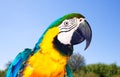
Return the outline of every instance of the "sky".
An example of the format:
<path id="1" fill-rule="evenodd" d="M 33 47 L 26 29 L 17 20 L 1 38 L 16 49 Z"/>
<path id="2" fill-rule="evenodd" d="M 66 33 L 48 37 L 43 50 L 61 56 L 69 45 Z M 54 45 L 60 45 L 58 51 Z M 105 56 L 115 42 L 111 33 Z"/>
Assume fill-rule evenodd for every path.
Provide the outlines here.
<path id="1" fill-rule="evenodd" d="M 5 65 L 9 62 L 7 61 L 12 61 L 18 53 L 22 51 L 26 48 L 30 48 L 33 49 L 38 40 L 47 27 L 54 21 L 59 18 L 66 14 L 71 13 L 80 13 L 85 16 L 87 21 L 88 21 L 91 26 L 93 35 L 92 34 L 92 39 L 91 44 L 88 49 L 84 52 L 85 45 L 85 41 L 81 44 L 74 46 L 74 52 L 78 52 L 83 56 L 84 56 L 86 64 L 100 63 L 104 63 L 108 64 L 115 63 L 120 66 L 120 16 L 120 8 L 119 10 L 120 4 L 120 0 L 0 0 L 0 69 L 5 69 Z"/>

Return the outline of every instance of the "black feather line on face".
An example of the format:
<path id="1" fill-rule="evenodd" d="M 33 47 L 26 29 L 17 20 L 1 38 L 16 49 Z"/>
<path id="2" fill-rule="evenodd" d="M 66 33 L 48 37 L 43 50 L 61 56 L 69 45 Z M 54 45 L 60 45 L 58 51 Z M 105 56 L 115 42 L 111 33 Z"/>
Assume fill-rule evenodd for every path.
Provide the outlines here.
<path id="1" fill-rule="evenodd" d="M 68 44 L 66 45 L 61 43 L 57 38 L 57 35 L 54 39 L 53 43 L 56 49 L 63 55 L 67 56 L 71 56 L 73 52 L 73 46 Z"/>
<path id="2" fill-rule="evenodd" d="M 76 27 L 71 26 L 73 27 L 67 28 L 61 28 L 61 30 L 64 29 L 70 29 L 65 31 L 60 31 L 59 33 L 65 32 L 69 32 L 70 31 L 74 28 Z"/>

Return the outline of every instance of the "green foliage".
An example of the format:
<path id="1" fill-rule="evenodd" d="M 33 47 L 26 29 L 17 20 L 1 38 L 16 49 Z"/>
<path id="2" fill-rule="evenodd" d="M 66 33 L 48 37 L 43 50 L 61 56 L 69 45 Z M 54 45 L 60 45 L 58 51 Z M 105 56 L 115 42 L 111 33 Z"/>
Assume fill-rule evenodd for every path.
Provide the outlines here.
<path id="1" fill-rule="evenodd" d="M 98 63 L 100 64 L 93 64 L 85 66 L 84 65 L 82 69 L 78 69 L 80 70 L 76 73 L 75 71 L 73 75 L 75 76 L 73 77 L 120 77 L 120 67 L 115 64 L 111 64 L 109 65 Z"/>
<path id="2" fill-rule="evenodd" d="M 120 73 L 119 75 L 114 75 L 111 77 L 120 77 Z"/>
<path id="3" fill-rule="evenodd" d="M 73 73 L 73 77 L 84 77 L 85 73 L 84 71 L 80 70 L 81 71 L 76 71 Z"/>
<path id="4" fill-rule="evenodd" d="M 5 75 L 5 71 L 4 70 L 0 70 L 0 77 L 4 77 Z"/>
<path id="5" fill-rule="evenodd" d="M 77 71 L 73 73 L 73 77 L 101 77 L 99 75 L 93 72 L 85 73 L 84 70 L 79 70 L 81 71 Z"/>
<path id="6" fill-rule="evenodd" d="M 114 75 L 118 73 L 118 71 L 117 73 L 118 68 L 116 64 L 105 65 L 107 64 L 91 64 L 93 65 L 89 65 L 85 67 L 85 71 L 86 73 L 91 72 L 93 72 L 100 75 L 100 77 L 112 77 L 112 75 Z"/>
<path id="7" fill-rule="evenodd" d="M 86 76 L 83 77 L 99 77 L 99 75 L 93 72 L 90 72 L 84 75 Z"/>

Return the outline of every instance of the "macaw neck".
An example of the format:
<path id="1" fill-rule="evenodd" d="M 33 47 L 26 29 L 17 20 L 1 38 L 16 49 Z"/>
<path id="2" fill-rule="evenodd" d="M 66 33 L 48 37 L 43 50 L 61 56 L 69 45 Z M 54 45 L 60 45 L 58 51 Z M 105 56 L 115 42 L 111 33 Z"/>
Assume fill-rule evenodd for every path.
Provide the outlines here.
<path id="1" fill-rule="evenodd" d="M 43 38 L 40 44 L 39 45 L 40 49 L 45 50 L 46 49 L 50 49 L 54 47 L 53 42 L 55 36 L 59 33 L 59 29 L 56 27 L 48 29 L 48 31 L 46 31 L 46 32 L 43 36 Z"/>
<path id="2" fill-rule="evenodd" d="M 73 46 L 68 44 L 66 44 L 66 45 L 60 42 L 57 38 L 57 35 L 54 39 L 53 43 L 54 43 L 55 48 L 57 48 L 61 54 L 68 56 L 71 56 L 73 52 Z"/>
<path id="3" fill-rule="evenodd" d="M 57 38 L 57 35 L 59 34 L 60 31 L 59 30 L 57 27 L 52 28 L 48 29 L 48 31 L 45 33 L 45 35 L 43 36 L 44 38 L 43 39 L 42 42 L 39 45 L 41 50 L 42 50 L 43 53 L 48 53 L 52 51 L 49 51 L 50 50 L 56 51 L 59 52 L 59 54 L 66 55 L 66 56 L 70 56 L 72 54 L 73 51 L 73 46 L 70 45 L 65 45 L 61 43 Z M 48 51 L 47 51 L 48 50 Z"/>

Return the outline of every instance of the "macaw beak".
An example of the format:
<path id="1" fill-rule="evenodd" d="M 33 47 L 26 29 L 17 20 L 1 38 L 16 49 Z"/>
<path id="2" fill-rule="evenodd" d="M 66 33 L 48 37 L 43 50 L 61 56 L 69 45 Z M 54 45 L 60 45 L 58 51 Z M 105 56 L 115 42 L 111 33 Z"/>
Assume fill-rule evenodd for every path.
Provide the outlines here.
<path id="1" fill-rule="evenodd" d="M 86 41 L 86 46 L 84 50 L 86 50 L 90 44 L 92 37 L 92 32 L 91 28 L 89 24 L 85 19 L 83 22 L 79 24 L 79 26 L 75 31 L 73 34 L 71 42 L 72 45 L 75 45 L 80 43 L 84 41 L 85 39 Z"/>

